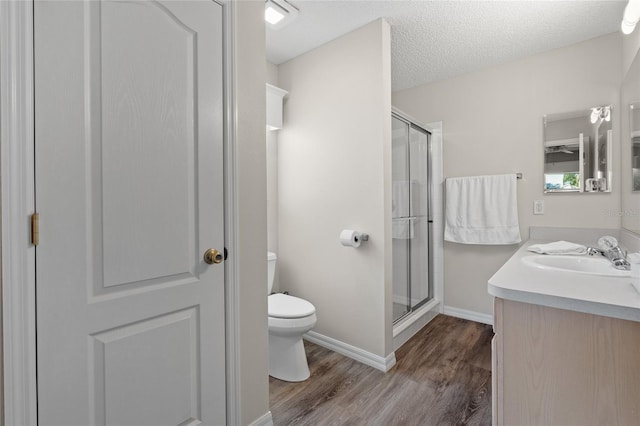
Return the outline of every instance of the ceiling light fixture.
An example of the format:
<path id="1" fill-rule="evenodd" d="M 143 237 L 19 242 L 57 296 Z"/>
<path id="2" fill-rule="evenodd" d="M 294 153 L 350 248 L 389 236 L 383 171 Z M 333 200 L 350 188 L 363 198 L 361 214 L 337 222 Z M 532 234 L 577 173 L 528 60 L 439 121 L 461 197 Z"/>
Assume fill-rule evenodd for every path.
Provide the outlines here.
<path id="1" fill-rule="evenodd" d="M 624 12 L 623 17 L 621 24 L 621 31 L 626 35 L 631 34 L 634 30 L 637 23 L 640 19 L 640 0 L 629 0 L 626 7 Z"/>
<path id="2" fill-rule="evenodd" d="M 298 14 L 299 10 L 285 0 L 265 0 L 265 20 L 271 29 L 279 29 L 287 25 L 292 21 L 293 21 Z"/>

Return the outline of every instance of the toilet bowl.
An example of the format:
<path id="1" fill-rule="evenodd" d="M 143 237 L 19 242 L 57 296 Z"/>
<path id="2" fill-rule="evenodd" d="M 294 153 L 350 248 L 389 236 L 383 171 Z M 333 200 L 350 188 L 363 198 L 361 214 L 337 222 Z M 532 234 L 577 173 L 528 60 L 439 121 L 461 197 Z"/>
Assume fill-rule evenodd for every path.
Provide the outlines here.
<path id="1" fill-rule="evenodd" d="M 280 380 L 294 382 L 305 381 L 310 375 L 302 338 L 303 334 L 309 331 L 315 326 L 317 319 L 315 313 L 315 307 L 309 302 L 300 298 L 280 293 L 268 295 L 269 362 L 269 375 Z M 276 257 L 274 253 L 268 253 L 269 268 L 268 285 L 269 292 L 271 292 L 275 270 Z"/>

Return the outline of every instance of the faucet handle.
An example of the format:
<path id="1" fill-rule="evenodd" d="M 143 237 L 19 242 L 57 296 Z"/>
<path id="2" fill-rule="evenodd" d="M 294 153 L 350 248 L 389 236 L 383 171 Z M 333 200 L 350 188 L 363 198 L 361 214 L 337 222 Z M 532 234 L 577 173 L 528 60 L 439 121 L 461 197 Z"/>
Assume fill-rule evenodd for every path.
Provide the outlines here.
<path id="1" fill-rule="evenodd" d="M 611 236 L 604 236 L 600 238 L 599 237 L 598 244 L 599 248 L 606 252 L 614 249 L 618 246 L 618 242 L 616 238 Z"/>
<path id="2" fill-rule="evenodd" d="M 603 250 L 593 247 L 587 247 L 587 253 L 588 255 L 593 256 L 597 254 L 604 256 L 605 254 Z"/>

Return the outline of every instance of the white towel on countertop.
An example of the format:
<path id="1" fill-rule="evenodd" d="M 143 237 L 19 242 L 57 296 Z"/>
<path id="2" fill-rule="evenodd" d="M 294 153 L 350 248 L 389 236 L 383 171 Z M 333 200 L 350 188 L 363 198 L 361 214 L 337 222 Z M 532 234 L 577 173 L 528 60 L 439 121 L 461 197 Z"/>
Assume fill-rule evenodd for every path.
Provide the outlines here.
<path id="1" fill-rule="evenodd" d="M 578 244 L 565 241 L 559 241 L 545 244 L 536 244 L 529 246 L 527 250 L 533 252 L 541 254 L 558 255 L 581 255 L 586 254 L 587 250 L 585 246 Z"/>
<path id="2" fill-rule="evenodd" d="M 505 244 L 515 244 L 521 242 L 517 208 L 517 178 L 515 174 L 506 175 L 480 176 L 455 178 L 447 178 L 446 183 L 445 229 L 444 240 L 468 244 L 486 244 L 490 245 Z"/>

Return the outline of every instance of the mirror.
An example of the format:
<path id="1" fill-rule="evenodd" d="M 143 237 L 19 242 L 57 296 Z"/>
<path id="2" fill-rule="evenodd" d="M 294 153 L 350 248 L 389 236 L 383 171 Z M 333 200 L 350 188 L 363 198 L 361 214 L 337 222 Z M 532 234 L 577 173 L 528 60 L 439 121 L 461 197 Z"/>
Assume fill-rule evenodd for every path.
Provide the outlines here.
<path id="1" fill-rule="evenodd" d="M 584 193 L 611 192 L 612 127 L 611 115 L 612 109 L 611 104 L 574 112 L 555 114 L 548 114 L 543 117 L 544 131 L 544 193 Z"/>
<path id="2" fill-rule="evenodd" d="M 637 103 L 630 105 L 630 129 L 631 147 L 632 187 L 632 191 L 640 191 L 640 103 Z"/>
<path id="3" fill-rule="evenodd" d="M 638 185 L 638 157 L 640 153 L 638 134 L 640 127 L 640 54 L 636 54 L 635 58 L 629 68 L 621 88 L 621 103 L 626 111 L 621 116 L 620 128 L 622 129 L 621 146 L 621 207 L 617 214 L 622 218 L 622 228 L 640 235 L 640 189 Z"/>

